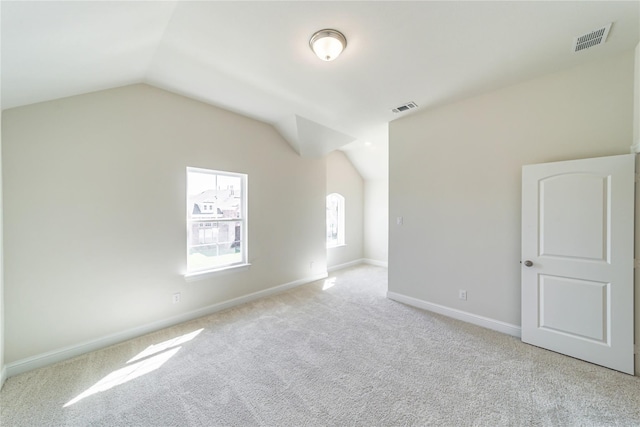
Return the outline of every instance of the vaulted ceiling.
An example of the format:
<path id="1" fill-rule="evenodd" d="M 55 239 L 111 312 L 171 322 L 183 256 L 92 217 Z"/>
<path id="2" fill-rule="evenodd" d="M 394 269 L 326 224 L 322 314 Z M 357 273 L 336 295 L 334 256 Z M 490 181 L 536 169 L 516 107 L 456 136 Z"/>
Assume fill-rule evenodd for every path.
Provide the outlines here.
<path id="1" fill-rule="evenodd" d="M 273 124 L 301 155 L 318 156 L 339 148 L 344 150 L 367 180 L 387 174 L 388 122 L 402 116 L 391 109 L 411 100 L 424 110 L 591 61 L 602 60 L 634 47 L 640 39 L 640 1 L 509 2 L 361 1 L 334 2 L 330 1 L 103 1 L 1 1 L 2 92 L 1 104 L 3 109 L 135 83 L 143 82 Z M 334 62 L 324 62 L 315 57 L 307 44 L 314 31 L 332 27 L 344 33 L 348 41 L 347 50 Z M 573 38 L 613 22 L 606 44 L 576 53 L 572 50 Z"/>

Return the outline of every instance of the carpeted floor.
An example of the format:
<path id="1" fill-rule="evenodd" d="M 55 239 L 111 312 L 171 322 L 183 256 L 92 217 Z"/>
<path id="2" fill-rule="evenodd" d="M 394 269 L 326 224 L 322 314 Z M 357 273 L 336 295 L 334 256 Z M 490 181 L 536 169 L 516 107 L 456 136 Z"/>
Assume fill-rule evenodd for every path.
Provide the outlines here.
<path id="1" fill-rule="evenodd" d="M 378 267 L 360 266 L 338 272 L 327 279 L 98 351 L 68 361 L 10 378 L 0 393 L 0 426 L 428 426 L 640 426 L 640 379 L 520 343 L 519 339 L 420 310 L 386 299 L 386 270 Z"/>

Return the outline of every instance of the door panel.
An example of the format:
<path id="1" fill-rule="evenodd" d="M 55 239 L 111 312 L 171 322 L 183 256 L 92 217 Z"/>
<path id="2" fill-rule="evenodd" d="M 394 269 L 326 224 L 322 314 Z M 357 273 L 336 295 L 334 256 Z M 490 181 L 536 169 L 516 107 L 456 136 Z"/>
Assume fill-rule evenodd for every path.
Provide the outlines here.
<path id="1" fill-rule="evenodd" d="M 628 373 L 633 374 L 633 238 L 635 155 L 624 155 L 601 158 L 523 166 L 522 183 L 522 341 Z"/>
<path id="2" fill-rule="evenodd" d="M 600 175 L 579 173 L 568 173 L 540 180 L 540 203 L 539 207 L 540 227 L 540 255 L 549 256 L 582 258 L 586 260 L 606 260 L 608 245 L 608 212 L 610 208 L 610 195 L 607 190 L 609 178 Z"/>
<path id="3" fill-rule="evenodd" d="M 539 275 L 540 287 L 540 323 L 539 327 L 549 331 L 567 335 L 571 337 L 582 338 L 602 343 L 608 343 L 608 334 L 606 333 L 608 325 L 607 319 L 610 307 L 607 296 L 610 284 L 569 278 L 544 275 Z M 570 317 L 566 314 L 570 312 Z"/>

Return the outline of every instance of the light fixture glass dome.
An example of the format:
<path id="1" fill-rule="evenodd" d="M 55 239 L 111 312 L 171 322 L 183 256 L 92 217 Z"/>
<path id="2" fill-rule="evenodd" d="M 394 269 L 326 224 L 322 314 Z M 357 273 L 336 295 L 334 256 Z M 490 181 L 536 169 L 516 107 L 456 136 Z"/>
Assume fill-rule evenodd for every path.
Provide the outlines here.
<path id="1" fill-rule="evenodd" d="M 339 56 L 346 46 L 346 39 L 344 35 L 337 30 L 329 29 L 325 29 L 317 32 L 312 36 L 309 42 L 311 48 L 319 58 L 325 61 L 331 61 Z"/>

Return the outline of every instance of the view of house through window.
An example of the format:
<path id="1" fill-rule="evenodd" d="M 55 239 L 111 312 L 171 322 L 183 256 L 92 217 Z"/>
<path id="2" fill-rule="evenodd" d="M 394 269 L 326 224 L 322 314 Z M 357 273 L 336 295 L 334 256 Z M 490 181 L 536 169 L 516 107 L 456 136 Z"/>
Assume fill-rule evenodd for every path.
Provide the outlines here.
<path id="1" fill-rule="evenodd" d="M 331 247 L 343 245 L 345 244 L 345 240 L 344 197 L 337 193 L 332 193 L 326 197 L 326 221 L 327 225 L 326 230 L 327 237 L 326 242 L 327 247 Z"/>
<path id="2" fill-rule="evenodd" d="M 247 259 L 246 236 L 246 199 L 247 175 L 241 174 L 194 168 L 187 168 L 187 273 L 208 271 L 236 265 L 245 264 Z"/>

